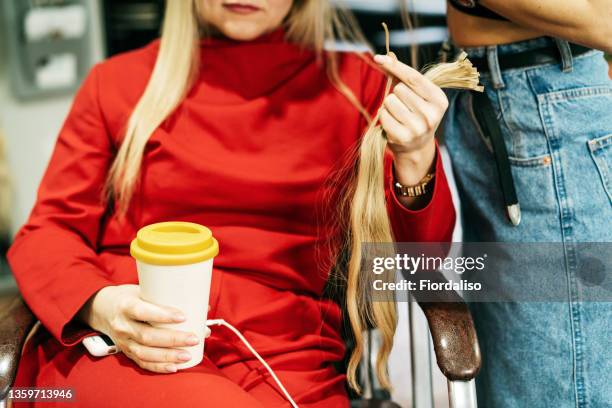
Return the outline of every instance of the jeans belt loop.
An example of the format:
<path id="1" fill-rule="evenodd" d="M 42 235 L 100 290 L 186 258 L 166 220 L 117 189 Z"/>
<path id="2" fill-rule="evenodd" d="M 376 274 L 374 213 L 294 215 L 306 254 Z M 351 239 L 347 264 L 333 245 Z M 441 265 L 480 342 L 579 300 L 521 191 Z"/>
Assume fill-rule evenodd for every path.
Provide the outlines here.
<path id="1" fill-rule="evenodd" d="M 571 72 L 573 69 L 573 56 L 571 48 L 568 41 L 556 38 L 555 39 L 556 44 L 559 50 L 562 64 L 562 72 L 567 73 Z"/>
<path id="2" fill-rule="evenodd" d="M 486 51 L 487 60 L 493 86 L 496 90 L 505 88 L 505 84 L 503 80 L 499 61 L 498 56 L 498 48 L 495 44 L 491 46 L 487 46 Z"/>

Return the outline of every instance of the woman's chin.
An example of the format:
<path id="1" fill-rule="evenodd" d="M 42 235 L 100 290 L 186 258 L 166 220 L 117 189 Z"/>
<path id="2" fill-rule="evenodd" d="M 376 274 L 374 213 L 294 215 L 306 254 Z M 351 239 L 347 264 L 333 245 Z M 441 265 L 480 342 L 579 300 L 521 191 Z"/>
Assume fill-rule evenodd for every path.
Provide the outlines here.
<path id="1" fill-rule="evenodd" d="M 268 32 L 269 30 L 259 26 L 242 23 L 237 25 L 228 24 L 222 27 L 218 30 L 226 37 L 233 40 L 240 41 L 250 41 L 255 39 Z"/>

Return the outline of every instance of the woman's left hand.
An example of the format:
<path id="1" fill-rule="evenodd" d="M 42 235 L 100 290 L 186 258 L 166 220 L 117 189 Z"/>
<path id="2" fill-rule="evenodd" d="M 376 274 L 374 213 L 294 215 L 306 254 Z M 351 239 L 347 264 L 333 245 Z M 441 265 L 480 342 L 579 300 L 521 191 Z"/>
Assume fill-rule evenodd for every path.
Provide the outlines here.
<path id="1" fill-rule="evenodd" d="M 386 133 L 389 147 L 393 151 L 395 169 L 397 180 L 404 185 L 415 185 L 430 172 L 435 159 L 436 152 L 435 141 L 435 133 L 441 121 L 448 106 L 448 100 L 444 92 L 432 82 L 416 70 L 394 58 L 384 55 L 377 55 L 374 59 L 386 72 L 396 78 L 396 83 L 384 101 L 380 116 L 380 124 Z"/>

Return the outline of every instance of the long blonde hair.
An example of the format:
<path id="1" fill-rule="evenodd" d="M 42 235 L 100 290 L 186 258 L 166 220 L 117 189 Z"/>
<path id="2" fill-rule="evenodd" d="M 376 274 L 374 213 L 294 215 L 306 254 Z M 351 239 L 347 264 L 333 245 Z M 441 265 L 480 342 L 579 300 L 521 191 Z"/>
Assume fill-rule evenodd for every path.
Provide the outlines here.
<path id="1" fill-rule="evenodd" d="M 328 0 L 294 0 L 294 4 L 285 22 L 287 40 L 313 50 L 325 64 L 330 81 L 366 118 L 370 125 L 361 143 L 355 174 L 344 201 L 348 221 L 343 248 L 350 248 L 349 258 L 344 272 L 346 285 L 346 307 L 355 341 L 355 348 L 350 357 L 347 375 L 350 386 L 359 392 L 356 371 L 363 352 L 363 330 L 371 325 L 381 330 L 382 343 L 377 362 L 377 376 L 382 387 L 390 388 L 386 367 L 397 323 L 395 299 L 373 302 L 368 291 L 371 276 L 361 271 L 363 242 L 394 242 L 385 204 L 383 179 L 383 156 L 387 145 L 378 122 L 378 113 L 373 121 L 364 107 L 339 76 L 336 52 L 324 52 L 324 46 L 337 40 L 368 44 L 351 13 L 341 8 L 332 8 Z M 152 75 L 144 92 L 129 118 L 124 138 L 109 172 L 105 188 L 107 199 L 114 201 L 119 214 L 125 214 L 139 178 L 144 149 L 151 134 L 168 118 L 181 102 L 190 88 L 197 73 L 199 58 L 195 58 L 201 34 L 206 33 L 198 0 L 166 1 L 166 11 L 159 51 Z M 448 69 L 437 70 L 447 76 Z"/>
<path id="2" fill-rule="evenodd" d="M 202 17 L 201 0 L 166 1 L 166 9 L 159 50 L 153 71 L 144 92 L 129 118 L 123 141 L 111 166 L 105 187 L 106 197 L 111 198 L 117 203 L 119 213 L 125 214 L 139 177 L 142 158 L 147 141 L 151 135 L 171 114 L 179 105 L 190 88 L 198 71 L 199 58 L 194 58 L 197 54 L 200 36 L 208 31 Z M 351 13 L 342 9 L 332 8 L 328 0 L 294 0 L 294 4 L 285 22 L 287 40 L 315 51 L 319 58 L 327 57 L 326 65 L 328 74 L 334 86 L 352 102 L 362 113 L 366 113 L 354 94 L 339 78 L 336 53 L 324 53 L 324 46 L 337 40 L 367 43 Z"/>
<path id="3" fill-rule="evenodd" d="M 381 342 L 376 361 L 376 375 L 382 387 L 387 389 L 391 388 L 387 370 L 387 363 L 393 344 L 393 340 L 397 325 L 397 313 L 393 291 L 377 292 L 375 300 L 372 291 L 375 279 L 381 279 L 385 282 L 395 282 L 395 270 L 387 270 L 381 275 L 376 276 L 364 266 L 364 260 L 375 257 L 393 257 L 395 253 L 395 240 L 387 211 L 385 195 L 384 158 L 387 147 L 387 138 L 379 122 L 382 106 L 371 122 L 361 141 L 358 152 L 357 169 L 341 207 L 348 217 L 344 247 L 349 249 L 346 277 L 346 306 L 355 342 L 355 348 L 349 360 L 348 369 L 348 381 L 353 389 L 360 390 L 355 374 L 363 353 L 363 332 L 370 326 L 379 329 Z M 454 62 L 435 65 L 423 74 L 435 84 L 442 88 L 469 89 L 479 91 L 484 90 L 479 85 L 479 75 L 463 52 Z M 389 77 L 386 84 L 385 97 L 389 93 L 394 78 Z M 387 55 L 396 58 L 389 50 L 388 30 L 387 33 Z"/>

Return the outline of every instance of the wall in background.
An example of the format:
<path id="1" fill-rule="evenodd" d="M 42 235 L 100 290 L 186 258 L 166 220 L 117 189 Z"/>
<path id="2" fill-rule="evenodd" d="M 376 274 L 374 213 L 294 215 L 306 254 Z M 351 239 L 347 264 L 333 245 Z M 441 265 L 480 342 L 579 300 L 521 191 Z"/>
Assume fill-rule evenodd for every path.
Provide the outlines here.
<path id="1" fill-rule="evenodd" d="M 74 95 L 68 94 L 63 96 L 32 101 L 22 102 L 15 99 L 11 92 L 9 80 L 7 76 L 7 59 L 6 46 L 1 40 L 4 36 L 0 30 L 0 127 L 3 131 L 7 142 L 8 164 L 13 186 L 12 225 L 13 232 L 24 223 L 34 202 L 38 185 L 45 169 L 61 126 L 69 110 Z M 87 0 L 89 6 L 92 11 L 91 26 L 92 34 L 91 39 L 92 63 L 102 59 L 104 52 L 101 27 L 100 0 Z"/>

